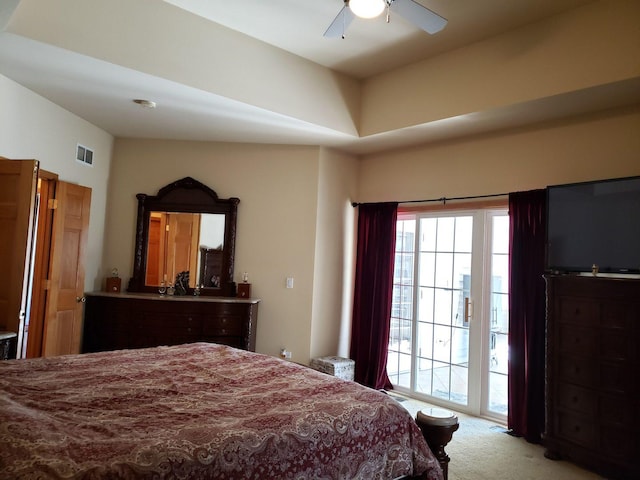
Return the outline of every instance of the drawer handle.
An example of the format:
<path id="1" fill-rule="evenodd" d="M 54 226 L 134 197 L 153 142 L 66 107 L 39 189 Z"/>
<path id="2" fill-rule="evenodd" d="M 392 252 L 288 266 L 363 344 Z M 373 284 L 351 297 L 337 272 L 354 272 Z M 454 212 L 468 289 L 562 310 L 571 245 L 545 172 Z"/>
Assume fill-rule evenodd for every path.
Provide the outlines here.
<path id="1" fill-rule="evenodd" d="M 221 335 L 225 335 L 227 332 L 227 330 L 225 329 L 221 329 L 220 332 Z"/>

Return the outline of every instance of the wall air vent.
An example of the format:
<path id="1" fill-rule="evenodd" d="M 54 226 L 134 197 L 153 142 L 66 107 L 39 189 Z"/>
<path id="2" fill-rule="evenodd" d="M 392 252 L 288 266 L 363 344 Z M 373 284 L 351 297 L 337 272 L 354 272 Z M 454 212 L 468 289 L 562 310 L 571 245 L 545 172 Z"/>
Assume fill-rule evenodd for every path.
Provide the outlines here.
<path id="1" fill-rule="evenodd" d="M 93 164 L 93 150 L 90 149 L 82 145 L 78 144 L 77 146 L 76 161 L 92 166 Z"/>

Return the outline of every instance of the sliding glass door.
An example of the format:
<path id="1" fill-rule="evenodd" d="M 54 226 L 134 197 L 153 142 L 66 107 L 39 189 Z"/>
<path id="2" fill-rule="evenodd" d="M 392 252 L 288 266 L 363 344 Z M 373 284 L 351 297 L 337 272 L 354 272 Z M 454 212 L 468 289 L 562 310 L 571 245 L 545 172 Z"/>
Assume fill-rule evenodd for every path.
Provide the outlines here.
<path id="1" fill-rule="evenodd" d="M 506 376 L 508 320 L 506 307 L 508 296 L 508 218 L 504 210 L 479 211 L 401 214 L 398 218 L 394 289 L 387 369 L 390 379 L 397 389 L 439 404 L 449 405 L 473 413 L 499 417 L 506 415 Z"/>

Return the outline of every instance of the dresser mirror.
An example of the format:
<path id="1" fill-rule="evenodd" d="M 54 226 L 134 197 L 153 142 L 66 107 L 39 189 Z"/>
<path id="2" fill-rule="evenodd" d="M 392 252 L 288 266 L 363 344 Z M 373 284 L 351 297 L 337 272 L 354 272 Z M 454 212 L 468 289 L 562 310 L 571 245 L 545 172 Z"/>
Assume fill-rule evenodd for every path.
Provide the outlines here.
<path id="1" fill-rule="evenodd" d="M 160 287 L 176 283 L 176 275 L 189 271 L 187 293 L 192 294 L 197 287 L 201 295 L 230 296 L 236 295 L 233 280 L 236 226 L 238 198 L 220 199 L 212 189 L 190 177 L 186 177 L 162 188 L 153 196 L 141 193 L 137 194 L 138 204 L 133 274 L 128 287 L 129 292 L 158 292 Z"/>

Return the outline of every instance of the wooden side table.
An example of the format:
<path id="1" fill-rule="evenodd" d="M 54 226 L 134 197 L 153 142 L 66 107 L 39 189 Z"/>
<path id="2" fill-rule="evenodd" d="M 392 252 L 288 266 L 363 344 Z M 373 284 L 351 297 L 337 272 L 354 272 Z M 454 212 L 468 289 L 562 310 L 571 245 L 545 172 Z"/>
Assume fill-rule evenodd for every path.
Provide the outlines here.
<path id="1" fill-rule="evenodd" d="M 444 479 L 447 480 L 448 476 L 448 464 L 450 460 L 444 449 L 452 438 L 453 434 L 459 427 L 458 418 L 454 413 L 447 410 L 436 408 L 429 408 L 417 412 L 416 421 L 427 443 L 440 464 L 443 471 Z"/>
<path id="2" fill-rule="evenodd" d="M 6 360 L 11 359 L 16 357 L 16 346 L 17 334 L 14 332 L 0 331 L 0 360 Z"/>

